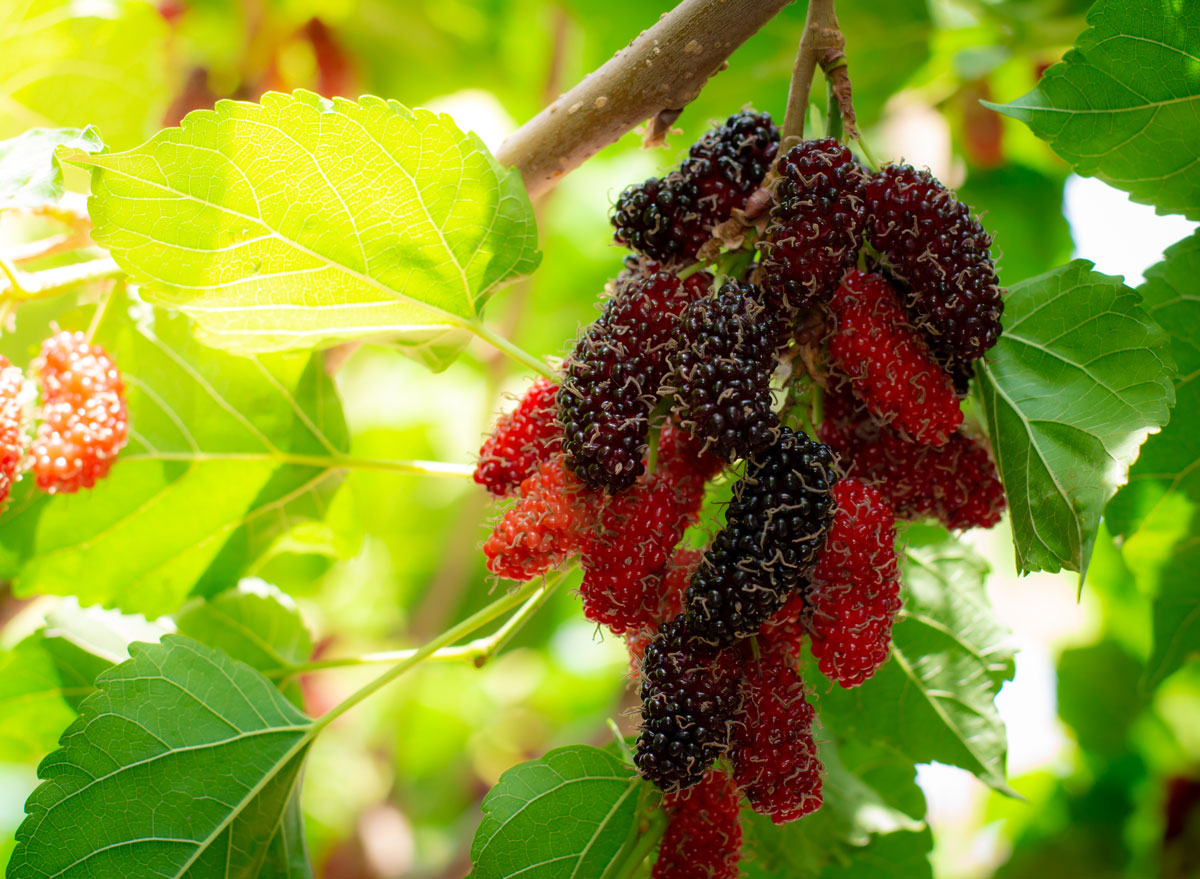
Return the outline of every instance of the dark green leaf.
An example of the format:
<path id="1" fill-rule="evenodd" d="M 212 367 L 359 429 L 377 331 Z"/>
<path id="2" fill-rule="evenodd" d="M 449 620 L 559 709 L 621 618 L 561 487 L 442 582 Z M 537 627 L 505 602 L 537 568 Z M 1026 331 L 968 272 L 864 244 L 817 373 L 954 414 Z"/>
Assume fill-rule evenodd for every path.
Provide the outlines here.
<path id="1" fill-rule="evenodd" d="M 1200 218 L 1200 167 L 1194 150 L 1200 127 L 1200 6 L 1184 2 L 1131 2 L 1127 0 L 1098 0 L 1088 15 L 1089 26 L 1062 62 L 1051 67 L 1033 90 L 1010 104 L 989 106 L 1024 122 L 1082 175 L 1097 177 L 1130 193 L 1136 201 L 1155 205 L 1161 213 L 1182 213 L 1193 219 Z"/>
<path id="2" fill-rule="evenodd" d="M 133 644 L 132 658 L 100 676 L 96 693 L 82 703 L 79 719 L 63 734 L 62 746 L 38 767 L 44 782 L 30 798 L 8 871 L 9 879 L 58 876 L 171 876 L 192 879 L 227 879 L 232 876 L 297 877 L 310 875 L 294 810 L 304 757 L 314 734 L 314 725 L 257 672 L 187 638 L 169 634 L 160 645 Z"/>
<path id="3" fill-rule="evenodd" d="M 136 322 L 115 305 L 96 339 L 116 354 L 129 389 L 130 441 L 109 476 L 87 492 L 49 497 L 34 491 L 26 479 L 18 488 L 0 534 L 0 549 L 19 594 L 46 593 L 78 595 L 82 604 L 99 603 L 154 617 L 177 609 L 187 593 L 214 594 L 230 587 L 277 536 L 303 518 L 321 518 L 343 475 L 336 466 L 348 443 L 337 395 L 318 358 L 294 353 L 245 359 L 216 352 L 196 342 L 185 318 L 136 305 Z"/>
<path id="4" fill-rule="evenodd" d="M 1174 370 L 1166 333 L 1145 314 L 1135 293 L 1115 278 L 1092 271 L 1091 263 L 1078 260 L 1012 287 L 1005 300 L 1004 333 L 977 370 L 978 388 L 988 420 L 996 461 L 1008 498 L 1018 566 L 1024 571 L 1069 569 L 1085 574 L 1104 506 L 1123 482 L 1144 438 L 1166 423 L 1174 396 L 1171 380 Z"/>
<path id="5" fill-rule="evenodd" d="M 62 167 L 54 151 L 61 144 L 91 153 L 103 149 L 104 145 L 94 128 L 86 129 L 32 129 L 12 139 L 0 142 L 0 209 L 36 207 L 57 202 L 62 197 L 64 190 Z"/>
<path id="6" fill-rule="evenodd" d="M 620 860 L 619 855 L 636 839 L 639 792 L 643 787 L 633 769 L 603 750 L 589 746 L 577 745 L 552 750 L 541 758 L 509 769 L 484 799 L 482 806 L 484 816 L 471 847 L 472 879 L 502 879 L 519 875 L 528 879 L 597 879 L 608 876 Z"/>
<path id="7" fill-rule="evenodd" d="M 823 723 L 841 736 L 890 749 L 914 763 L 935 761 L 962 767 L 999 790 L 1006 791 L 1005 768 L 1006 744 L 1004 727 L 993 703 L 1002 683 L 1013 676 L 1014 667 L 1006 630 L 996 621 L 982 585 L 987 564 L 966 547 L 949 538 L 940 544 L 909 548 L 903 566 L 904 606 L 894 626 L 892 656 L 871 679 L 853 690 L 836 687 L 819 698 Z M 823 692 L 827 685 L 814 673 L 813 688 Z"/>

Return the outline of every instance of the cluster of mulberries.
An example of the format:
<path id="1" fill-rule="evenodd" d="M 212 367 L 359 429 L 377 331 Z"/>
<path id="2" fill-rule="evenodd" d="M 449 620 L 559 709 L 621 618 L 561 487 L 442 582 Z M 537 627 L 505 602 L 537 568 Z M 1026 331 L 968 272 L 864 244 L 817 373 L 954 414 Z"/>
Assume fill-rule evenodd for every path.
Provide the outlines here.
<path id="1" fill-rule="evenodd" d="M 901 601 L 895 518 L 936 518 L 952 530 L 996 524 L 1005 498 L 987 443 L 964 428 L 961 406 L 977 359 L 997 340 L 1001 303 L 988 237 L 967 209 L 927 173 L 896 165 L 872 175 L 835 139 L 804 142 L 787 151 L 768 180 L 779 137 L 767 116 L 746 111 L 707 134 L 673 173 L 625 190 L 613 214 L 617 241 L 637 251 L 613 284 L 599 319 L 580 334 L 557 382 L 539 378 L 484 443 L 475 480 L 509 502 L 483 548 L 492 573 L 527 580 L 577 558 L 584 615 L 625 639 L 642 703 L 634 761 L 643 776 L 661 788 L 670 821 L 654 866 L 654 877 L 737 876 L 739 798 L 777 823 L 796 820 L 821 806 L 823 770 L 813 731 L 817 716 L 798 669 L 807 650 L 824 676 L 844 687 L 861 686 L 886 662 Z M 773 201 L 753 265 L 751 255 L 720 261 L 721 286 L 699 266 L 687 266 L 723 222 L 764 184 Z M 694 548 L 686 535 L 701 520 L 707 488 L 723 471 L 732 474 L 731 497 L 704 548 Z M 802 373 L 825 390 L 813 404 L 816 439 L 791 427 L 798 393 L 776 394 L 772 382 L 799 382 Z"/>
<path id="2" fill-rule="evenodd" d="M 640 184 L 628 186 L 617 200 L 612 216 L 615 241 L 653 260 L 675 265 L 692 260 L 712 235 L 713 227 L 728 219 L 735 208 L 740 208 L 761 183 L 775 155 L 780 134 L 768 115 L 745 111 L 730 117 L 725 124 L 709 132 L 693 146 L 680 168 L 661 178 L 652 178 Z"/>

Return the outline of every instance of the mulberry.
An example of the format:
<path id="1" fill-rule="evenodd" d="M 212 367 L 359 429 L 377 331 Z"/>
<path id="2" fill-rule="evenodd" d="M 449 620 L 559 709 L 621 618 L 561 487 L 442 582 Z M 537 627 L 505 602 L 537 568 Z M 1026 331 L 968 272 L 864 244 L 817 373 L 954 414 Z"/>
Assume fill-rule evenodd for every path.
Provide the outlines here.
<path id="1" fill-rule="evenodd" d="M 518 502 L 503 514 L 483 548 L 489 570 L 496 575 L 515 580 L 528 580 L 561 564 L 582 548 L 595 518 L 599 499 L 578 482 L 564 469 L 562 455 L 555 455 L 522 483 Z"/>
<path id="2" fill-rule="evenodd" d="M 922 336 L 908 325 L 906 315 L 894 289 L 883 276 L 853 271 L 846 278 L 830 306 L 836 318 L 836 330 L 829 342 L 830 367 L 845 377 L 849 387 L 878 421 L 888 423 L 919 444 L 942 445 L 963 420 L 952 383 L 932 357 Z"/>
<path id="3" fill-rule="evenodd" d="M 763 179 L 776 151 L 779 134 L 768 115 L 746 111 L 730 117 L 725 124 L 709 132 L 693 146 L 679 169 L 662 178 L 654 178 L 626 188 L 615 204 L 612 220 L 615 241 L 651 258 L 667 264 L 675 264 L 692 259 L 711 236 L 713 227 L 728 218 L 734 208 L 741 207 Z"/>
<path id="4" fill-rule="evenodd" d="M 934 517 L 953 530 L 995 526 L 1006 506 L 1004 490 L 984 440 L 971 437 L 960 428 L 942 447 L 923 446 L 908 442 L 885 426 L 877 425 L 859 411 L 852 397 L 843 391 L 832 389 L 825 396 L 825 420 L 820 427 L 819 436 L 852 464 L 851 472 L 866 484 L 879 490 L 897 515 L 906 518 Z"/>
<path id="5" fill-rule="evenodd" d="M 738 879 L 742 832 L 739 818 L 740 806 L 737 788 L 728 773 L 711 768 L 700 782 L 690 789 L 666 795 L 663 805 L 670 819 L 652 872 L 652 879 Z"/>
<path id="6" fill-rule="evenodd" d="M 566 372 L 557 400 L 563 433 L 562 445 L 568 468 L 590 486 L 616 493 L 630 487 L 645 470 L 644 460 L 650 423 L 649 418 L 666 365 L 666 356 L 679 316 L 689 302 L 706 292 L 712 280 L 707 273 L 696 273 L 683 282 L 669 272 L 656 271 L 650 274 L 625 273 L 618 279 L 600 317 L 583 333 L 567 363 Z"/>
<path id="7" fill-rule="evenodd" d="M 759 303 L 755 286 L 733 283 L 723 285 L 716 295 L 694 301 L 682 314 L 669 360 L 669 370 L 662 391 L 676 395 L 673 408 L 680 425 L 708 450 L 727 461 L 753 453 L 769 446 L 778 434 L 778 418 L 773 411 L 770 381 L 775 365 L 775 347 L 771 339 L 770 318 Z"/>
<path id="8" fill-rule="evenodd" d="M 726 645 L 753 634 L 786 603 L 797 588 L 822 543 L 836 507 L 830 491 L 836 480 L 831 449 L 785 427 L 776 443 L 760 455 L 749 459 L 742 479 L 735 486 L 732 499 L 725 511 L 725 524 L 713 540 L 691 582 L 686 595 L 686 616 L 693 633 L 711 643 Z"/>
<path id="9" fill-rule="evenodd" d="M 801 658 L 806 629 L 803 620 L 805 605 L 805 591 L 802 586 L 761 628 L 757 636 L 761 654 L 778 662 L 798 662 Z"/>
<path id="10" fill-rule="evenodd" d="M 50 493 L 73 493 L 82 488 L 91 488 L 96 481 L 106 476 L 127 440 L 128 420 L 124 382 L 112 358 L 99 346 L 90 344 L 83 333 L 62 331 L 45 341 L 35 365 L 43 402 L 40 422 L 31 448 L 32 468 L 39 488 Z"/>
<path id="11" fill-rule="evenodd" d="M 800 675 L 791 666 L 762 660 L 746 668 L 743 707 L 732 753 L 735 780 L 756 812 L 769 816 L 776 825 L 795 820 L 816 810 L 822 803 L 822 767 L 812 733 L 814 710 L 808 702 Z"/>
<path id="12" fill-rule="evenodd" d="M 854 687 L 873 675 L 888 657 L 893 621 L 901 606 L 893 513 L 881 493 L 848 476 L 832 490 L 838 507 L 825 544 L 810 575 L 807 618 L 812 636 L 812 649 L 821 672 L 844 687 Z"/>
<path id="13" fill-rule="evenodd" d="M 676 550 L 667 566 L 655 573 L 653 591 L 657 596 L 657 610 L 652 622 L 627 631 L 623 633 L 630 656 L 633 677 L 638 678 L 645 648 L 655 635 L 658 624 L 682 614 L 684 597 L 689 580 L 703 556 L 703 551 L 687 547 L 681 547 Z"/>
<path id="14" fill-rule="evenodd" d="M 635 763 L 643 776 L 665 791 L 673 791 L 689 787 L 698 782 L 715 759 L 727 750 L 731 723 L 740 705 L 739 674 L 735 659 L 729 651 L 719 651 L 692 636 L 683 617 L 677 617 L 661 625 L 644 652 L 640 693 L 642 702 L 642 725 L 637 742 Z"/>
<path id="15" fill-rule="evenodd" d="M 970 210 L 926 170 L 918 171 L 907 165 L 889 165 L 870 178 L 866 186 L 867 238 L 882 257 L 885 267 L 908 288 L 908 309 L 918 327 L 929 334 L 934 351 L 946 359 L 976 360 L 995 344 L 1001 331 L 1002 291 L 990 254 L 991 238 L 971 215 Z"/>
<path id="16" fill-rule="evenodd" d="M 0 510 L 2 510 L 9 497 L 25 447 L 25 437 L 23 421 L 23 407 L 21 397 L 24 384 L 23 372 L 0 354 Z"/>
<path id="17" fill-rule="evenodd" d="M 486 487 L 491 494 L 502 497 L 512 494 L 536 467 L 557 451 L 561 443 L 561 428 L 557 421 L 556 397 L 559 385 L 545 377 L 539 377 L 521 397 L 515 410 L 500 418 L 492 435 L 487 438 L 482 446 L 474 473 L 474 481 Z"/>
<path id="18" fill-rule="evenodd" d="M 768 308 L 785 318 L 795 317 L 796 311 L 825 300 L 835 290 L 846 272 L 856 264 L 865 218 L 865 175 L 847 148 L 832 137 L 801 143 L 788 151 L 778 163 L 779 178 L 774 191 L 774 206 L 762 244 L 761 283 L 767 294 Z"/>

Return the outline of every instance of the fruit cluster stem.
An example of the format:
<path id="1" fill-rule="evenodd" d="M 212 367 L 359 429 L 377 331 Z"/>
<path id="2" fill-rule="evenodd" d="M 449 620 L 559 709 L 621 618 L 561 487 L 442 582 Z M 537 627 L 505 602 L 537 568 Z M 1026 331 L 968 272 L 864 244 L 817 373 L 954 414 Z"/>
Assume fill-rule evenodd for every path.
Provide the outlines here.
<path id="1" fill-rule="evenodd" d="M 820 66 L 829 81 L 831 94 L 836 100 L 846 132 L 852 136 L 856 136 L 855 117 L 851 102 L 851 92 L 845 56 L 845 39 L 840 30 L 834 8 L 836 0 L 810 0 L 803 34 L 798 49 L 789 90 L 787 109 L 781 131 L 782 139 L 780 154 L 784 153 L 790 141 L 803 139 L 805 117 L 816 67 Z M 831 102 L 830 113 L 835 112 Z"/>

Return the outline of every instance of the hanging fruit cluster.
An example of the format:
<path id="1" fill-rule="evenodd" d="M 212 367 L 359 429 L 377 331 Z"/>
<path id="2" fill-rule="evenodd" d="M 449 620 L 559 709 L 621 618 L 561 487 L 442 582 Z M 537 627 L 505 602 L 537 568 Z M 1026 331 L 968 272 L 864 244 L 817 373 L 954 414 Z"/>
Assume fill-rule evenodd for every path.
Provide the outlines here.
<path id="1" fill-rule="evenodd" d="M 484 545 L 488 568 L 501 577 L 524 581 L 579 558 L 585 615 L 626 639 L 640 688 L 642 721 L 634 760 L 641 774 L 665 791 L 669 824 L 654 876 L 737 876 L 739 796 L 779 824 L 800 818 L 821 806 L 822 769 L 812 731 L 816 715 L 798 667 L 806 640 L 822 674 L 844 687 L 859 686 L 885 662 L 901 600 L 894 519 L 935 518 L 951 530 L 992 526 L 1004 509 L 1004 496 L 986 441 L 964 426 L 961 405 L 976 361 L 998 339 L 1002 302 L 987 235 L 968 209 L 927 172 L 892 165 L 872 174 L 835 138 L 801 142 L 774 161 L 780 135 L 766 114 L 742 112 L 703 136 L 675 172 L 626 188 L 614 208 L 615 240 L 634 251 L 609 289 L 600 317 L 579 335 L 557 381 L 538 379 L 483 445 L 475 479 L 498 497 L 513 498 Z M 698 262 L 717 227 L 740 212 L 763 186 L 771 195 L 769 215 L 759 222 L 757 245 Z M 699 522 L 707 485 L 721 476 L 734 480 L 731 497 L 703 551 L 681 544 L 685 532 Z"/>

